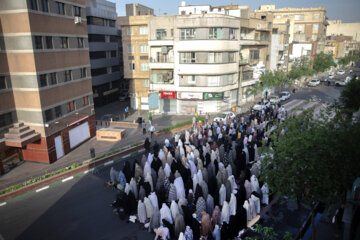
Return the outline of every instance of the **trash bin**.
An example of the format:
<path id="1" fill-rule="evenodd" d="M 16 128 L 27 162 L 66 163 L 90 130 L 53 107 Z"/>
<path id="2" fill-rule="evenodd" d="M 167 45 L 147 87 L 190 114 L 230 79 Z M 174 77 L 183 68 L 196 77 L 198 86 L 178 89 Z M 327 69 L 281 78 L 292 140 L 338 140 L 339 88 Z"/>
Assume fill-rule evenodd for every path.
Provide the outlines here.
<path id="1" fill-rule="evenodd" d="M 90 148 L 90 154 L 91 158 L 95 158 L 95 149 L 94 148 Z"/>

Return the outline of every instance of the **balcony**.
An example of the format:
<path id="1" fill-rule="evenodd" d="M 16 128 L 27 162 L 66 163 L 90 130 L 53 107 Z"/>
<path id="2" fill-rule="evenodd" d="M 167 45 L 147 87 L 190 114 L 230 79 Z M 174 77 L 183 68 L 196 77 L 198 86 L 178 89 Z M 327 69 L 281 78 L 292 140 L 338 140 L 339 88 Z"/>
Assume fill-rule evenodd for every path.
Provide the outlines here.
<path id="1" fill-rule="evenodd" d="M 239 61 L 239 65 L 245 65 L 249 64 L 249 59 L 240 59 Z"/>
<path id="2" fill-rule="evenodd" d="M 174 41 L 173 38 L 161 38 L 159 39 L 153 39 L 148 41 L 148 45 L 151 46 L 172 46 L 174 45 Z"/>
<path id="3" fill-rule="evenodd" d="M 173 69 L 174 67 L 174 59 L 172 56 L 162 55 L 161 56 L 151 57 L 150 58 L 149 68 L 152 69 Z"/>

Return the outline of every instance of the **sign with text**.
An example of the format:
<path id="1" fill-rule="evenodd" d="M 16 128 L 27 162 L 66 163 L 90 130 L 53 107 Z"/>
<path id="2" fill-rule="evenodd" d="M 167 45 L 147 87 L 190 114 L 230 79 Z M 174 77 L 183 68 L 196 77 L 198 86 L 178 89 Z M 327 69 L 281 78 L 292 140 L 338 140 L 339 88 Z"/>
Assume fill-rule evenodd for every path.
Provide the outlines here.
<path id="1" fill-rule="evenodd" d="M 201 100 L 203 99 L 203 95 L 202 93 L 190 92 L 177 92 L 177 98 L 180 99 L 197 100 Z"/>
<path id="2" fill-rule="evenodd" d="M 176 94 L 175 91 L 162 91 L 161 94 L 161 98 L 164 99 L 174 99 L 176 98 Z"/>
<path id="3" fill-rule="evenodd" d="M 203 93 L 203 99 L 206 100 L 223 100 L 224 98 L 224 92 L 213 92 L 211 93 Z"/>

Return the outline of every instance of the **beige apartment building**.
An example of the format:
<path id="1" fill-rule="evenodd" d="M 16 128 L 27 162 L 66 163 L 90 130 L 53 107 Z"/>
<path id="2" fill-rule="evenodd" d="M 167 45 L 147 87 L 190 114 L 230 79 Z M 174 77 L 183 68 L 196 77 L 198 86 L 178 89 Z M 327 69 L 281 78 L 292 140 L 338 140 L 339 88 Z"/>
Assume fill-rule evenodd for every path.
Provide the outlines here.
<path id="1" fill-rule="evenodd" d="M 5 172 L 23 160 L 48 163 L 54 162 L 95 134 L 96 130 L 93 102 L 88 43 L 85 12 L 85 0 L 16 0 L 2 0 L 0 6 L 0 134 L 0 173 Z"/>
<path id="2" fill-rule="evenodd" d="M 340 20 L 329 20 L 329 26 L 328 24 L 326 35 L 329 36 L 336 36 L 340 35 L 345 36 L 351 36 L 353 41 L 355 41 L 360 42 L 360 22 L 350 23 L 344 23 Z"/>
<path id="3" fill-rule="evenodd" d="M 298 44 L 309 44 L 311 48 L 311 51 L 306 51 L 306 53 L 310 53 L 311 57 L 312 57 L 317 53 L 324 51 L 326 35 L 326 29 L 328 24 L 326 14 L 326 7 L 308 8 L 284 8 L 276 9 L 274 5 L 261 5 L 259 10 L 255 10 L 255 13 L 260 13 L 269 12 L 274 15 L 274 21 L 288 19 L 290 27 L 289 36 L 289 43 Z M 295 50 L 290 49 L 290 53 Z"/>
<path id="4" fill-rule="evenodd" d="M 134 16 L 118 17 L 118 28 L 121 29 L 122 35 L 123 56 L 124 72 L 124 78 L 129 81 L 129 94 L 131 102 L 131 108 L 135 109 L 148 110 L 148 102 L 149 80 L 150 76 L 148 62 L 149 62 L 148 51 L 148 20 L 151 15 L 140 15 L 138 16 Z"/>

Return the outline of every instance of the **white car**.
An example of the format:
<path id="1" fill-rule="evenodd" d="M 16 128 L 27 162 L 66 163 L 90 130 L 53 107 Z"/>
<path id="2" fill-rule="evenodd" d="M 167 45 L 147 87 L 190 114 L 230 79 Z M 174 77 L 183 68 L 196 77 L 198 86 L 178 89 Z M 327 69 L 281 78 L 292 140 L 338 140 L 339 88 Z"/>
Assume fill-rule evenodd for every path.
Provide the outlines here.
<path id="1" fill-rule="evenodd" d="M 320 85 L 320 80 L 318 79 L 314 79 L 310 80 L 310 82 L 308 84 L 308 86 L 314 87 Z"/>
<path id="2" fill-rule="evenodd" d="M 232 112 L 222 112 L 224 113 L 220 113 L 218 116 L 217 115 L 214 119 L 215 122 L 226 121 L 226 119 L 227 117 L 233 119 L 237 116 Z"/>
<path id="3" fill-rule="evenodd" d="M 345 78 L 346 79 L 342 81 L 340 80 L 335 81 L 335 86 L 345 86 L 351 79 L 351 77 L 349 76 Z"/>
<path id="4" fill-rule="evenodd" d="M 283 101 L 284 101 L 290 98 L 291 94 L 287 91 L 282 91 L 284 92 L 280 92 L 279 97 L 280 95 L 280 100 Z"/>
<path id="5" fill-rule="evenodd" d="M 270 102 L 268 101 L 264 101 L 266 102 L 258 102 L 258 103 L 254 105 L 252 109 L 256 111 L 261 111 L 259 110 L 265 109 L 265 108 L 270 106 Z"/>
<path id="6" fill-rule="evenodd" d="M 343 70 L 339 70 L 337 73 L 337 75 L 344 75 L 345 73 L 345 71 Z"/>
<path id="7" fill-rule="evenodd" d="M 334 78 L 334 74 L 332 73 L 330 73 L 328 77 L 329 79 L 333 79 Z"/>
<path id="8" fill-rule="evenodd" d="M 282 100 L 277 96 L 270 96 L 270 103 L 273 104 L 277 104 Z"/>

